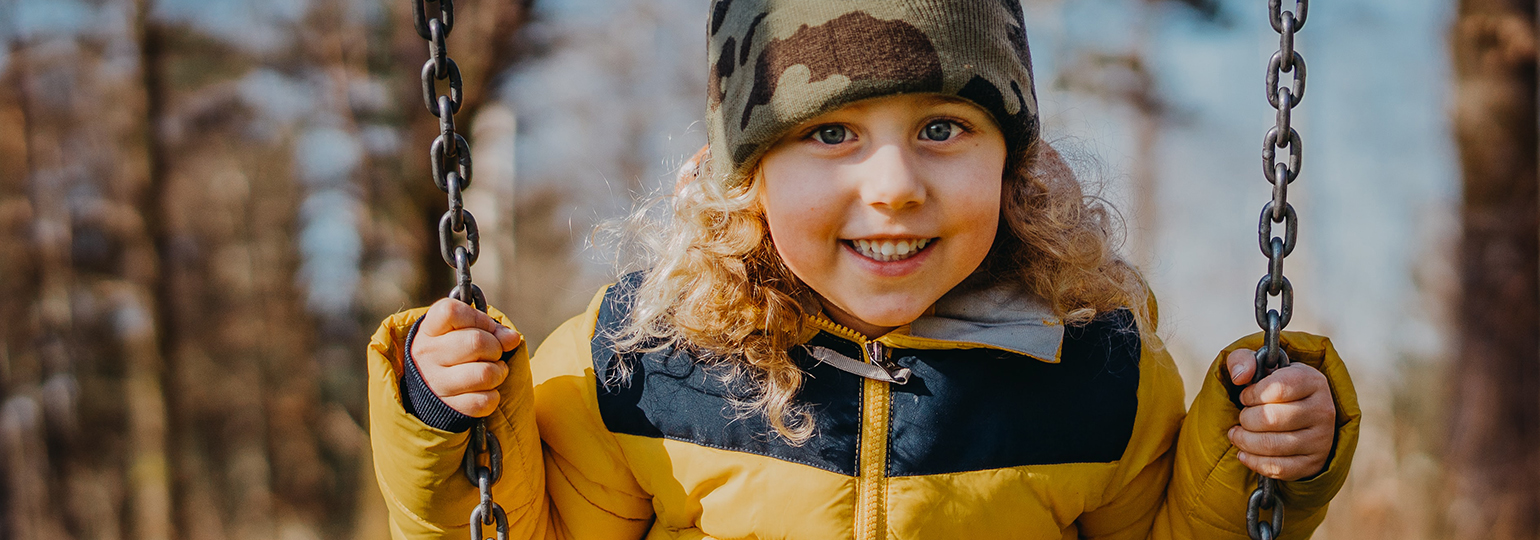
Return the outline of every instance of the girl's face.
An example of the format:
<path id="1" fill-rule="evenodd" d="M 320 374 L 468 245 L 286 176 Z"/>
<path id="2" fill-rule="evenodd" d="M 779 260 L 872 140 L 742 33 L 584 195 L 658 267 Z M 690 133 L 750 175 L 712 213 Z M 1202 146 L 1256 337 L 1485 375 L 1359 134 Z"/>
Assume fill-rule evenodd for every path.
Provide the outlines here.
<path id="1" fill-rule="evenodd" d="M 860 101 L 804 123 L 775 144 L 762 159 L 762 202 L 776 250 L 790 270 L 817 293 L 829 318 L 868 336 L 878 336 L 914 320 L 979 266 L 994 242 L 999 216 L 1006 149 L 1004 137 L 989 114 L 966 101 L 930 94 L 906 94 Z"/>

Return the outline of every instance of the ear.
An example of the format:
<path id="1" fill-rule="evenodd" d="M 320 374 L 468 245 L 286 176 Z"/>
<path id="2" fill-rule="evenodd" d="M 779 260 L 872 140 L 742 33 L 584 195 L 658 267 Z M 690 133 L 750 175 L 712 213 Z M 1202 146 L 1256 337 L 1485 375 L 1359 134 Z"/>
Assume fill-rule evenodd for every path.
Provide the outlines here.
<path id="1" fill-rule="evenodd" d="M 679 169 L 674 190 L 675 195 L 679 195 L 684 189 L 687 186 L 698 178 L 701 173 L 703 164 L 709 159 L 709 144 L 704 146 L 688 160 Z"/>
<path id="2" fill-rule="evenodd" d="M 1032 145 L 1029 169 L 1029 174 L 1037 177 L 1063 179 L 1074 181 L 1076 174 L 1059 152 L 1046 141 L 1040 139 Z"/>

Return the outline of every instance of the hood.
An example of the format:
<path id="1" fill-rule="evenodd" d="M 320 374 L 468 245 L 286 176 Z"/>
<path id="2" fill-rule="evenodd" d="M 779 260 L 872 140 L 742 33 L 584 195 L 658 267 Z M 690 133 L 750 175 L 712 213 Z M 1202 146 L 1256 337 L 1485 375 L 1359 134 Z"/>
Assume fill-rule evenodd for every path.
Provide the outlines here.
<path id="1" fill-rule="evenodd" d="M 910 324 L 907 331 L 910 336 L 926 339 L 974 344 L 1001 349 L 1029 356 L 1045 362 L 1056 362 L 1065 331 L 1062 322 L 1042 299 L 1024 290 L 1017 284 L 1002 284 L 989 287 L 957 287 L 939 299 L 930 311 Z"/>

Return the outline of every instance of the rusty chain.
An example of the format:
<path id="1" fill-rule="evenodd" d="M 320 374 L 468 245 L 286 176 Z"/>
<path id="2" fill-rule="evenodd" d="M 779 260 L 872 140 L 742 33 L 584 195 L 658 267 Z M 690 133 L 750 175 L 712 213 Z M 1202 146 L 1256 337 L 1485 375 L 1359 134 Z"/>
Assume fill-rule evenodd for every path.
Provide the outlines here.
<path id="1" fill-rule="evenodd" d="M 1303 162 L 1301 136 L 1292 126 L 1292 113 L 1305 93 L 1306 69 L 1304 59 L 1295 49 L 1295 35 L 1305 24 L 1308 12 L 1308 0 L 1295 0 L 1295 11 L 1283 10 L 1283 0 L 1268 0 L 1271 27 L 1280 35 L 1280 48 L 1270 59 L 1266 75 L 1267 100 L 1276 109 L 1275 126 L 1269 129 L 1264 139 L 1263 158 L 1264 176 L 1272 186 L 1272 200 L 1265 205 L 1259 220 L 1258 231 L 1259 247 L 1268 260 L 1268 272 L 1256 286 L 1254 305 L 1257 323 L 1265 333 L 1264 344 L 1257 352 L 1258 370 L 1253 383 L 1290 363 L 1287 354 L 1280 346 L 1280 333 L 1292 318 L 1294 293 L 1292 285 L 1284 275 L 1284 260 L 1294 249 L 1297 242 L 1298 220 L 1296 210 L 1287 201 L 1288 187 L 1299 175 Z M 1248 500 L 1246 515 L 1248 534 L 1252 540 L 1273 540 L 1282 534 L 1284 511 L 1278 491 L 1278 480 L 1262 476 Z M 1282 238 L 1273 234 L 1273 227 L 1281 223 L 1284 229 Z M 1279 297 L 1278 309 L 1269 309 L 1269 298 Z M 1279 150 L 1287 149 L 1287 162 L 1279 161 Z M 1284 73 L 1292 76 L 1289 85 L 1282 85 Z M 1270 519 L 1264 521 L 1261 514 L 1270 511 Z"/>
<path id="2" fill-rule="evenodd" d="M 420 73 L 424 103 L 428 111 L 439 119 L 440 133 L 430 146 L 430 167 L 435 185 L 447 194 L 449 207 L 438 222 L 440 254 L 444 262 L 455 269 L 456 284 L 448 296 L 471 305 L 483 312 L 487 311 L 487 301 L 481 289 L 472 283 L 471 268 L 480 255 L 479 230 L 473 215 L 464 208 L 463 190 L 470 186 L 472 178 L 471 152 L 467 140 L 457 132 L 454 115 L 459 112 L 464 99 L 462 74 L 458 66 L 448 55 L 447 39 L 453 28 L 455 19 L 453 0 L 410 0 L 413 6 L 414 24 L 417 34 L 428 42 L 429 56 Z M 504 509 L 492 500 L 491 487 L 502 475 L 502 451 L 498 439 L 486 429 L 485 422 L 478 420 L 474 425 L 462 466 L 467 479 L 479 489 L 479 501 L 469 517 L 472 540 L 485 540 L 484 527 L 495 524 L 496 540 L 508 539 L 508 520 Z M 438 82 L 448 82 L 448 95 L 439 93 Z M 426 7 L 435 3 L 439 9 L 436 18 Z M 457 239 L 456 235 L 463 235 L 463 243 Z"/>

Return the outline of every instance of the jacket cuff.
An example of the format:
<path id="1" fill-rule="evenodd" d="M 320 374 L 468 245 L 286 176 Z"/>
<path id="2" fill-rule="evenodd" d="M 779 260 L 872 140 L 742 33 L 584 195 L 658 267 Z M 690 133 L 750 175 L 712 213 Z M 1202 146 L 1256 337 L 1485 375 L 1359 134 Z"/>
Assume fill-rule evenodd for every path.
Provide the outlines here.
<path id="1" fill-rule="evenodd" d="M 400 384 L 402 405 L 407 412 L 433 428 L 454 433 L 462 433 L 470 429 L 478 419 L 463 414 L 455 410 L 442 401 L 428 386 L 422 377 L 411 354 L 412 345 L 424 317 L 419 317 L 413 324 L 406 338 L 403 352 L 405 373 Z"/>
<path id="2" fill-rule="evenodd" d="M 1357 401 L 1356 391 L 1345 364 L 1328 338 L 1301 332 L 1282 332 L 1281 345 L 1289 353 L 1291 361 L 1311 366 L 1325 376 L 1337 416 L 1335 423 L 1334 438 L 1326 466 L 1314 475 L 1304 479 L 1279 483 L 1281 497 L 1286 506 L 1313 511 L 1326 507 L 1343 486 L 1357 446 L 1362 414 Z M 1231 422 L 1238 422 L 1238 416 L 1243 407 L 1239 402 L 1240 387 L 1231 382 L 1224 364 L 1229 353 L 1240 348 L 1256 349 L 1262 345 L 1262 335 L 1258 333 L 1239 340 L 1225 349 L 1216 360 L 1211 372 L 1223 386 L 1233 407 Z"/>
<path id="3" fill-rule="evenodd" d="M 1355 452 L 1361 427 L 1362 413 L 1357 401 L 1356 392 L 1345 364 L 1329 341 L 1322 338 L 1326 345 L 1320 349 L 1319 363 L 1312 363 L 1327 379 L 1333 402 L 1338 413 L 1335 428 L 1333 445 L 1326 467 L 1314 476 L 1299 480 L 1280 484 L 1282 495 L 1285 502 L 1303 506 L 1326 506 L 1343 486 Z"/>

